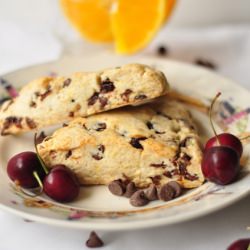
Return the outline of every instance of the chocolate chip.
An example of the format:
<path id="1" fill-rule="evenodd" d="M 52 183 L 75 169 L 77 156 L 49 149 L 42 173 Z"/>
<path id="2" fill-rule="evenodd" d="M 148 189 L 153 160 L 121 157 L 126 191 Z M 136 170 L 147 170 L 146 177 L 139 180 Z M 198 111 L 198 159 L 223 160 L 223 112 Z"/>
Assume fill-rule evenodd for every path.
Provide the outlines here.
<path id="1" fill-rule="evenodd" d="M 72 111 L 70 112 L 69 112 L 68 116 L 70 117 L 74 117 L 74 112 Z"/>
<path id="2" fill-rule="evenodd" d="M 67 123 L 63 123 L 62 126 L 63 127 L 67 127 L 69 125 Z"/>
<path id="3" fill-rule="evenodd" d="M 148 97 L 144 94 L 140 94 L 136 96 L 135 95 L 135 100 L 142 100 L 147 98 Z"/>
<path id="4" fill-rule="evenodd" d="M 92 156 L 95 160 L 99 160 L 103 159 L 103 154 L 105 150 L 105 146 L 101 144 L 102 145 L 98 145 L 97 150 L 100 151 L 96 154 L 93 154 Z"/>
<path id="5" fill-rule="evenodd" d="M 53 91 L 49 88 L 42 94 L 40 94 L 40 100 L 42 101 Z"/>
<path id="6" fill-rule="evenodd" d="M 74 103 L 75 101 L 75 99 L 71 99 L 71 102 Z"/>
<path id="7" fill-rule="evenodd" d="M 98 99 L 99 97 L 99 93 L 95 92 L 94 93 L 88 100 L 88 105 L 91 106 L 89 105 L 94 105 Z"/>
<path id="8" fill-rule="evenodd" d="M 172 173 L 169 171 L 167 171 L 163 173 L 163 175 L 169 178 L 172 178 Z"/>
<path id="9" fill-rule="evenodd" d="M 109 78 L 107 78 L 107 79 L 102 82 L 101 81 L 101 85 L 100 92 L 103 93 L 107 93 L 112 91 L 116 88 L 115 87 L 112 81 L 111 82 Z"/>
<path id="10" fill-rule="evenodd" d="M 99 100 L 101 108 L 103 108 L 107 105 L 108 101 L 109 100 L 105 97 L 99 97 Z"/>
<path id="11" fill-rule="evenodd" d="M 151 184 L 148 188 L 144 190 L 145 195 L 148 200 L 151 201 L 157 200 L 158 198 L 157 190 L 155 185 L 153 184 Z"/>
<path id="12" fill-rule="evenodd" d="M 22 119 L 21 117 L 10 116 L 6 118 L 3 124 L 3 127 L 1 133 L 2 135 L 6 135 L 8 134 L 4 131 L 7 130 L 10 126 L 14 125 L 19 128 L 22 128 L 22 123 L 21 125 Z"/>
<path id="13" fill-rule="evenodd" d="M 36 123 L 31 119 L 27 117 L 25 119 L 27 124 L 30 129 L 33 129 L 37 127 Z"/>
<path id="14" fill-rule="evenodd" d="M 188 140 L 189 140 L 193 137 L 188 137 L 184 138 L 181 142 L 180 140 L 179 147 L 186 147 L 187 145 Z"/>
<path id="15" fill-rule="evenodd" d="M 113 194 L 118 196 L 122 196 L 125 192 L 125 188 L 121 180 L 114 180 L 116 181 L 112 181 L 108 186 L 109 191 Z"/>
<path id="16" fill-rule="evenodd" d="M 98 146 L 98 150 L 102 152 L 103 154 L 105 150 L 105 146 L 101 144 L 101 145 Z"/>
<path id="17" fill-rule="evenodd" d="M 129 97 L 130 95 L 133 91 L 129 89 L 126 89 L 124 93 L 121 94 L 121 98 L 124 99 L 122 100 L 128 102 L 129 101 Z"/>
<path id="18" fill-rule="evenodd" d="M 95 160 L 99 160 L 103 159 L 103 157 L 97 154 L 93 154 L 92 156 Z"/>
<path id="19" fill-rule="evenodd" d="M 134 147 L 138 149 L 143 149 L 142 145 L 140 144 L 140 140 L 145 140 L 148 138 L 144 137 L 139 137 L 141 138 L 131 138 L 130 144 Z"/>
<path id="20" fill-rule="evenodd" d="M 96 233 L 95 231 L 92 231 L 89 236 L 89 238 L 86 242 L 86 246 L 90 248 L 93 248 L 102 247 L 104 244 L 102 240 L 100 238 Z"/>
<path id="21" fill-rule="evenodd" d="M 155 175 L 157 176 L 150 177 L 152 181 L 153 184 L 158 185 L 159 185 L 161 180 L 161 176 L 159 175 Z"/>
<path id="22" fill-rule="evenodd" d="M 146 124 L 149 129 L 153 129 L 153 124 L 152 123 L 148 121 Z"/>
<path id="23" fill-rule="evenodd" d="M 65 158 L 66 159 L 67 159 L 72 155 L 72 151 L 70 150 L 66 153 Z"/>
<path id="24" fill-rule="evenodd" d="M 195 60 L 195 64 L 198 65 L 208 68 L 212 69 L 216 69 L 217 67 L 214 63 L 205 59 L 203 59 L 199 58 Z"/>
<path id="25" fill-rule="evenodd" d="M 188 165 L 191 159 L 191 156 L 187 155 L 189 154 L 183 153 L 185 154 L 181 157 L 181 161 L 182 160 Z"/>
<path id="26" fill-rule="evenodd" d="M 127 186 L 126 185 L 126 190 L 124 194 L 125 197 L 130 198 L 137 190 L 137 189 L 134 182 L 129 182 Z"/>
<path id="27" fill-rule="evenodd" d="M 152 167 L 159 168 L 160 167 L 164 168 L 166 165 L 166 163 L 165 165 L 163 161 L 160 163 L 153 163 L 149 165 Z"/>
<path id="28" fill-rule="evenodd" d="M 36 145 L 41 143 L 46 137 L 46 135 L 43 130 L 35 139 L 35 143 Z"/>
<path id="29" fill-rule="evenodd" d="M 159 190 L 158 195 L 160 200 L 167 201 L 168 201 L 174 198 L 175 196 L 175 190 L 170 186 L 166 184 L 164 184 Z"/>
<path id="30" fill-rule="evenodd" d="M 160 46 L 157 48 L 157 52 L 160 56 L 164 56 L 168 54 L 168 48 L 165 46 Z"/>
<path id="31" fill-rule="evenodd" d="M 147 199 L 143 190 L 139 190 L 135 192 L 130 198 L 130 203 L 131 205 L 136 207 L 143 206 L 147 205 L 149 202 L 149 200 Z"/>
<path id="32" fill-rule="evenodd" d="M 173 188 L 175 192 L 175 196 L 173 197 L 177 197 L 180 196 L 182 192 L 182 188 L 180 184 L 178 182 L 174 181 L 170 181 L 170 182 L 166 184 Z"/>
<path id="33" fill-rule="evenodd" d="M 31 101 L 29 106 L 35 108 L 37 107 L 37 104 L 33 101 Z"/>
<path id="34" fill-rule="evenodd" d="M 63 88 L 69 86 L 72 80 L 69 78 L 67 79 L 63 82 Z"/>
<path id="35" fill-rule="evenodd" d="M 97 131 L 101 131 L 105 130 L 107 126 L 106 127 L 106 123 L 97 123 L 94 129 Z"/>

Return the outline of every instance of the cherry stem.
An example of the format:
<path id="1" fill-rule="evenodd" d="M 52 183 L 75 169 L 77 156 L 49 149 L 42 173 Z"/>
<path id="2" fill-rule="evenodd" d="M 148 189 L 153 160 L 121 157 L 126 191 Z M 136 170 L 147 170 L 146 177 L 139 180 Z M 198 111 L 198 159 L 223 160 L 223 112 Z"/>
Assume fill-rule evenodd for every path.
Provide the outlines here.
<path id="1" fill-rule="evenodd" d="M 33 191 L 33 192 L 28 192 L 21 187 L 18 183 L 15 183 L 19 191 L 25 195 L 30 197 L 33 198 L 39 196 L 43 191 L 43 185 L 41 180 L 37 172 L 35 171 L 33 171 L 33 175 L 37 181 L 39 185 L 39 192 L 36 193 L 35 191 L 34 193 L 35 188 Z"/>
<path id="2" fill-rule="evenodd" d="M 219 139 L 214 126 L 213 124 L 212 117 L 212 113 L 213 107 L 216 101 L 219 97 L 221 94 L 219 91 L 212 101 L 210 106 L 209 113 L 209 117 L 211 126 L 214 134 L 215 134 L 216 140 L 218 144 L 219 146 L 220 144 Z"/>
<path id="3" fill-rule="evenodd" d="M 39 186 L 41 189 L 42 191 L 43 189 L 43 184 L 37 172 L 35 171 L 33 171 L 33 175 L 37 181 L 39 185 Z"/>
<path id="4" fill-rule="evenodd" d="M 46 165 L 40 156 L 38 152 L 36 140 L 37 138 L 37 133 L 35 133 L 34 137 L 34 141 L 35 149 L 37 156 L 40 162 L 42 167 L 44 169 L 46 176 L 49 172 L 47 168 Z"/>

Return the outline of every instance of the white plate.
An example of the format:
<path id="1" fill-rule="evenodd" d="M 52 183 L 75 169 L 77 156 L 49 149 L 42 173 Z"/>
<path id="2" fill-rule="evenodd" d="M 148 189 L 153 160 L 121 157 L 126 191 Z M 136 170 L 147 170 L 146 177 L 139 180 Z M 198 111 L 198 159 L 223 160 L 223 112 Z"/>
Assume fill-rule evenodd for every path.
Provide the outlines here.
<path id="1" fill-rule="evenodd" d="M 79 199 L 75 202 L 65 205 L 53 202 L 44 195 L 33 200 L 22 195 L 14 190 L 6 173 L 6 165 L 9 158 L 15 154 L 27 150 L 34 150 L 32 141 L 33 133 L 20 136 L 14 136 L 0 137 L 0 208 L 13 213 L 27 219 L 53 225 L 76 228 L 115 230 L 120 230 L 142 228 L 171 224 L 195 218 L 227 206 L 247 195 L 250 189 L 250 178 L 249 173 L 250 163 L 246 158 L 240 178 L 235 183 L 225 186 L 219 186 L 208 182 L 198 188 L 189 191 L 180 197 L 167 203 L 156 201 L 145 207 L 137 208 L 130 206 L 126 198 L 114 196 L 108 192 L 106 187 L 101 186 L 82 188 Z M 220 128 L 240 134 L 250 130 L 249 102 L 250 98 L 249 92 L 236 84 L 208 70 L 194 66 L 156 58 L 135 57 L 125 58 L 117 57 L 108 54 L 104 54 L 86 58 L 70 58 L 22 69 L 3 76 L 18 88 L 33 79 L 44 75 L 55 74 L 66 75 L 76 71 L 83 71 L 100 69 L 111 66 L 116 66 L 130 62 L 138 62 L 153 66 L 161 70 L 166 74 L 171 86 L 184 93 L 199 99 L 206 103 L 219 91 L 223 93 L 215 116 Z M 206 138 L 211 135 L 211 129 L 206 115 L 196 110 L 191 109 L 202 137 Z M 250 151 L 250 147 L 244 146 L 244 158 Z M 1 89 L 0 96 L 5 94 Z"/>

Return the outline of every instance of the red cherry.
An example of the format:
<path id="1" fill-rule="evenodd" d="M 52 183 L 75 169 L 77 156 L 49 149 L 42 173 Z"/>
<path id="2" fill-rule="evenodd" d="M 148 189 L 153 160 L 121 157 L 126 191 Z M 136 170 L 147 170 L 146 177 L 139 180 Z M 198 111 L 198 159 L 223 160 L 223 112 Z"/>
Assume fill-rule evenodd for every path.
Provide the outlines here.
<path id="1" fill-rule="evenodd" d="M 249 248 L 250 244 L 250 238 L 246 239 L 240 239 L 232 243 L 227 249 L 228 250 L 247 250 Z"/>
<path id="2" fill-rule="evenodd" d="M 55 200 L 59 202 L 70 202 L 72 201 L 78 196 L 80 188 L 79 184 L 75 176 L 71 170 L 67 168 L 63 165 L 55 165 L 50 172 L 45 178 L 43 182 L 43 184 L 44 192 L 50 197 Z"/>
<path id="3" fill-rule="evenodd" d="M 206 179 L 210 181 L 214 182 L 218 184 L 225 185 L 230 183 L 234 181 L 236 177 L 240 170 L 239 156 L 235 150 L 229 147 L 221 146 L 216 146 L 207 149 L 204 154 L 201 167 L 202 167 L 202 171 Z"/>
<path id="4" fill-rule="evenodd" d="M 9 160 L 7 166 L 7 171 L 8 175 L 12 181 L 16 182 L 19 185 L 24 188 L 35 188 L 39 186 L 39 184 L 37 180 L 34 175 L 34 171 L 42 180 L 45 176 L 45 172 L 42 167 L 36 153 L 28 151 L 27 152 L 23 152 L 16 155 Z"/>
<path id="5" fill-rule="evenodd" d="M 243 147 L 241 141 L 237 137 L 232 134 L 228 133 L 224 133 L 217 135 L 217 139 L 216 136 L 213 137 L 208 140 L 205 146 L 205 150 L 207 150 L 207 149 L 215 146 L 219 146 L 217 140 L 218 137 L 219 143 L 221 146 L 225 146 L 229 147 L 233 149 L 238 153 L 239 157 L 241 157 L 243 151 Z"/>

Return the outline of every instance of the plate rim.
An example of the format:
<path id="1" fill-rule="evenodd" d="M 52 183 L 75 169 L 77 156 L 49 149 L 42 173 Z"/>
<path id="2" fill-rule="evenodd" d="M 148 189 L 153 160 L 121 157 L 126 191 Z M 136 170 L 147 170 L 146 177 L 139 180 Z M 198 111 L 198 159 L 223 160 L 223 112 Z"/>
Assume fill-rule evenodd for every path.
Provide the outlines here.
<path id="1" fill-rule="evenodd" d="M 9 212 L 15 215 L 23 218 L 32 220 L 37 222 L 55 226 L 72 228 L 81 229 L 95 229 L 111 231 L 114 230 L 131 230 L 131 221 L 124 221 L 112 223 L 92 221 L 69 221 L 65 220 L 46 217 L 41 215 L 31 214 L 24 211 L 2 204 L 0 200 L 0 208 L 4 211 Z M 136 221 L 132 229 L 136 229 L 149 228 L 185 222 L 190 220 L 197 219 L 205 215 L 207 215 L 220 210 L 233 204 L 250 194 L 250 186 L 249 188 L 241 192 L 239 196 L 227 200 L 222 203 L 218 204 L 214 206 L 207 207 L 193 214 L 187 213 L 181 216 L 181 219 L 177 219 L 180 217 L 175 217 L 171 220 L 168 216 L 166 219 L 162 218 L 155 218 L 151 219 Z M 233 80 L 208 69 L 195 65 L 184 62 L 180 62 L 176 60 L 164 59 L 155 57 L 145 56 L 139 56 L 140 60 L 146 60 L 159 61 L 164 64 L 167 62 L 182 66 L 183 67 L 188 67 L 211 74 L 212 74 L 217 78 L 223 79 L 229 84 L 237 85 L 237 89 L 238 88 L 248 93 L 250 97 L 250 91 L 246 88 Z M 26 71 L 43 66 L 46 67 L 46 66 L 60 64 L 68 60 L 80 60 L 80 58 L 74 57 L 68 57 L 55 60 L 18 68 L 19 69 L 7 72 L 1 76 L 7 78 L 22 71 Z M 115 56 L 110 54 L 109 54 L 109 56 Z"/>

